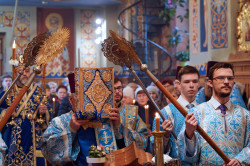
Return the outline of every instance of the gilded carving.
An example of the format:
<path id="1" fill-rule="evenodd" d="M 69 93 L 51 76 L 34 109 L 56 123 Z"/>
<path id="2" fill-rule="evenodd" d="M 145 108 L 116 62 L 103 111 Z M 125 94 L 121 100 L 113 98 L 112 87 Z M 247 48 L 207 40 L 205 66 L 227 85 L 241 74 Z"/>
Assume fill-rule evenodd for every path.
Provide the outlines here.
<path id="1" fill-rule="evenodd" d="M 246 2 L 242 7 L 240 12 L 237 18 L 237 29 L 238 47 L 238 51 L 249 51 L 250 49 L 250 2 Z"/>
<path id="2" fill-rule="evenodd" d="M 102 76 L 103 76 L 103 80 L 106 82 L 109 82 L 111 79 L 111 73 L 107 71 L 105 72 L 104 72 Z"/>
<path id="3" fill-rule="evenodd" d="M 91 82 L 93 78 L 93 74 L 91 72 L 87 71 L 84 75 L 84 77 L 87 82 Z"/>

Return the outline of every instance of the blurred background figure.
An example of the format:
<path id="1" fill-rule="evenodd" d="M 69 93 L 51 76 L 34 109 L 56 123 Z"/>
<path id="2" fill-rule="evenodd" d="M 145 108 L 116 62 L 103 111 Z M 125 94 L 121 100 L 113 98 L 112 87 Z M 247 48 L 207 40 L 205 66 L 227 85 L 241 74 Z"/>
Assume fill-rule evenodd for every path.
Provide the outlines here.
<path id="1" fill-rule="evenodd" d="M 137 84 L 133 82 L 130 83 L 126 86 L 130 86 L 134 91 L 135 92 L 138 87 L 138 84 Z"/>
<path id="2" fill-rule="evenodd" d="M 152 87 L 151 85 L 146 88 L 146 89 L 149 93 L 155 102 L 158 98 L 159 96 L 159 89 L 157 87 L 153 86 Z"/>
<path id="3" fill-rule="evenodd" d="M 174 84 L 175 94 L 177 95 L 177 99 L 180 95 L 181 93 L 180 83 L 178 79 L 178 73 L 182 67 L 183 66 L 177 66 L 176 73 L 176 78 L 174 82 Z"/>
<path id="4" fill-rule="evenodd" d="M 132 105 L 134 104 L 133 101 L 135 98 L 134 91 L 130 86 L 126 86 L 123 90 L 123 94 L 122 103 Z"/>
<path id="5" fill-rule="evenodd" d="M 173 81 L 171 80 L 172 79 L 166 78 L 161 81 L 162 84 L 166 89 L 169 85 L 173 85 Z"/>
<path id="6" fill-rule="evenodd" d="M 171 86 L 168 86 L 167 90 L 171 93 L 173 97 L 177 100 L 179 96 L 176 94 L 176 91 L 173 85 L 169 85 Z M 165 98 L 167 102 L 167 104 L 170 104 L 172 102 L 164 95 Z"/>
<path id="7" fill-rule="evenodd" d="M 50 92 L 50 88 L 48 84 L 45 84 L 45 91 L 46 95 L 48 98 L 48 102 L 53 110 L 53 114 L 51 118 L 52 119 L 57 116 L 59 108 L 60 103 L 57 101 L 55 97 L 53 97 L 53 96 Z"/>
<path id="8" fill-rule="evenodd" d="M 69 94 L 70 92 L 70 90 L 68 77 L 66 77 L 62 80 L 62 84 L 67 87 L 68 91 Z"/>
<path id="9" fill-rule="evenodd" d="M 67 96 L 67 87 L 63 85 L 62 85 L 58 86 L 58 87 L 56 91 L 58 99 L 58 101 L 61 105 L 61 101 L 63 100 L 63 98 Z"/>
<path id="10" fill-rule="evenodd" d="M 50 88 L 50 93 L 54 96 L 56 96 L 57 83 L 52 81 L 48 83 L 48 84 Z"/>
<path id="11" fill-rule="evenodd" d="M 9 88 L 12 82 L 12 76 L 8 75 L 4 75 L 3 77 L 2 75 L 1 81 L 1 85 L 0 92 L 8 88 L 8 86 Z"/>

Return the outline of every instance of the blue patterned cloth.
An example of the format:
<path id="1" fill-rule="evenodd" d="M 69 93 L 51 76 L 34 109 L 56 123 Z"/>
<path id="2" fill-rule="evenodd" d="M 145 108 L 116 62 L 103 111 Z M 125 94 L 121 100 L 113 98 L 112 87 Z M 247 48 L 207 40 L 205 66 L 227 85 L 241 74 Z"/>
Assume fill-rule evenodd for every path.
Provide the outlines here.
<path id="1" fill-rule="evenodd" d="M 138 148 L 143 149 L 146 147 L 146 140 L 147 130 L 146 126 L 137 115 L 137 107 L 128 105 L 123 105 L 120 109 L 121 123 L 119 127 L 109 128 L 105 129 L 109 123 L 104 124 L 103 130 L 98 129 L 88 128 L 87 130 L 79 129 L 77 133 L 72 132 L 69 127 L 70 117 L 71 119 L 72 112 L 64 114 L 60 116 L 55 118 L 51 121 L 49 126 L 44 133 L 42 141 L 42 150 L 44 155 L 51 163 L 56 164 L 64 164 L 71 161 L 77 161 L 78 165 L 87 165 L 86 161 L 86 157 L 89 149 L 92 144 L 97 145 L 102 144 L 107 151 L 105 144 L 106 141 L 110 142 L 109 139 L 114 139 L 114 137 L 107 136 L 106 138 L 102 139 L 104 141 L 100 142 L 101 138 L 105 133 L 109 131 L 114 133 L 116 139 L 122 139 L 123 137 L 126 146 L 135 141 Z M 118 148 L 114 147 L 112 148 L 116 150 Z M 111 144 L 116 147 L 116 145 Z M 112 142 L 115 143 L 115 141 Z"/>
<path id="2" fill-rule="evenodd" d="M 246 109 L 247 109 L 246 104 L 245 104 L 241 94 L 240 93 L 239 89 L 237 85 L 238 84 L 234 84 L 233 88 L 230 95 L 230 101 L 234 104 L 238 105 Z M 205 94 L 205 90 L 204 87 L 200 89 L 196 95 L 196 99 L 197 103 L 201 103 L 206 102 Z"/>
<path id="3" fill-rule="evenodd" d="M 40 117 L 38 112 L 38 108 L 43 98 L 43 94 L 39 98 L 38 96 L 40 93 L 40 88 L 36 84 L 32 84 L 25 95 L 23 97 L 16 108 L 16 109 L 12 115 L 13 119 L 11 117 L 8 122 L 5 126 L 2 131 L 2 137 L 4 141 L 8 148 L 7 149 L 4 157 L 5 165 L 10 165 L 8 166 L 15 165 L 45 165 L 45 161 L 39 146 L 40 144 L 41 137 L 49 122 L 49 119 L 52 113 L 52 109 L 50 108 L 48 103 L 46 103 L 48 107 L 48 111 L 41 117 L 45 122 L 41 124 L 37 121 Z M 10 100 L 5 99 L 1 105 L 0 112 L 0 120 L 4 116 L 10 103 L 13 101 L 13 92 Z M 16 94 L 18 94 L 20 89 L 19 90 L 16 85 Z M 4 93 L 4 92 L 0 94 L 0 98 Z"/>
<path id="4" fill-rule="evenodd" d="M 250 113 L 245 109 L 241 107 L 230 102 L 226 104 L 228 109 L 225 117 L 227 125 L 227 132 L 225 129 L 224 120 L 224 116 L 220 111 L 219 107 L 220 103 L 212 97 L 209 101 L 201 104 L 193 109 L 189 110 L 189 113 L 193 112 L 196 119 L 197 119 L 198 123 L 211 138 L 219 147 L 230 159 L 234 158 L 244 164 L 249 165 L 250 163 Z M 185 123 L 178 137 L 179 139 L 178 145 L 179 147 L 179 154 L 182 160 L 193 164 L 202 165 L 223 165 L 224 162 L 219 156 L 195 130 L 195 145 L 191 147 L 194 149 L 194 153 L 190 155 L 190 148 L 188 148 L 187 139 L 185 136 Z"/>

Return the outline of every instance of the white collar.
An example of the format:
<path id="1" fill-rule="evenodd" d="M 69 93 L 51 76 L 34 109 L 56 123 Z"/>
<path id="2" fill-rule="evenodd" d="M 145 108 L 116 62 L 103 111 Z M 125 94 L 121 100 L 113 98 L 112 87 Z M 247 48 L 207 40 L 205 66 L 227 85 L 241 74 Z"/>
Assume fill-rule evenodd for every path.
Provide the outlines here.
<path id="1" fill-rule="evenodd" d="M 192 104 L 196 106 L 199 104 L 197 103 L 195 99 L 194 101 L 190 103 L 185 99 L 182 97 L 182 95 L 180 95 L 180 97 L 176 100 L 184 107 L 185 107 L 190 104 Z"/>
<path id="2" fill-rule="evenodd" d="M 220 102 L 218 101 L 212 96 L 210 100 L 208 102 L 212 105 L 215 110 L 217 109 L 221 109 L 218 107 L 222 104 L 218 103 Z M 227 110 L 230 110 L 231 104 L 230 99 L 228 102 L 224 104 L 226 106 Z"/>

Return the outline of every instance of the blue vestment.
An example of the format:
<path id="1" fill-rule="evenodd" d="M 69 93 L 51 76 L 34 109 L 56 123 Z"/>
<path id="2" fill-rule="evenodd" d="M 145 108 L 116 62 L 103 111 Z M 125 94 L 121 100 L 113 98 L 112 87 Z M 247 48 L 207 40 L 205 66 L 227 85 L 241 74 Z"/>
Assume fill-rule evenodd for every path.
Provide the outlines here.
<path id="1" fill-rule="evenodd" d="M 245 109 L 239 106 L 234 104 L 229 101 L 227 104 L 227 111 L 226 115 L 223 115 L 218 108 L 220 104 L 213 97 L 207 102 L 203 103 L 194 108 L 189 111 L 189 113 L 193 112 L 196 119 L 201 127 L 228 157 L 231 159 L 235 158 L 240 162 L 249 165 L 250 163 L 250 113 Z M 195 142 L 194 146 L 189 147 L 187 142 L 187 138 L 185 135 L 185 123 L 184 125 L 178 137 L 179 137 L 179 154 L 182 160 L 193 164 L 204 165 L 223 165 L 224 162 L 219 156 L 203 138 L 195 130 Z M 194 149 L 193 154 L 191 154 L 190 149 Z"/>
<path id="2" fill-rule="evenodd" d="M 88 155 L 88 151 L 91 145 L 97 145 L 102 144 L 105 148 L 105 150 L 108 154 L 109 147 L 111 147 L 115 150 L 117 150 L 116 139 L 124 139 L 125 145 L 127 146 L 134 141 L 139 149 L 145 149 L 146 145 L 146 141 L 147 129 L 145 125 L 137 115 L 137 107 L 128 105 L 123 105 L 118 109 L 120 110 L 121 122 L 118 127 L 113 127 L 109 120 L 104 122 L 102 129 L 97 129 L 89 128 L 85 130 L 81 128 L 75 133 L 70 130 L 69 124 L 72 112 L 64 114 L 60 116 L 55 118 L 51 121 L 49 126 L 45 132 L 44 131 L 42 149 L 43 153 L 50 162 L 54 164 L 62 164 L 66 163 L 70 161 L 77 161 L 77 165 L 87 165 L 86 160 L 86 156 Z"/>
<path id="3" fill-rule="evenodd" d="M 19 103 L 11 117 L 1 132 L 2 132 L 2 137 L 8 148 L 6 151 L 4 158 L 6 166 L 7 165 L 45 165 L 45 161 L 43 156 L 39 147 L 42 134 L 46 128 L 52 111 L 48 106 L 48 110 L 44 115 L 40 117 L 39 114 L 38 107 L 42 101 L 43 95 L 39 97 L 40 92 L 40 88 L 36 84 L 32 84 L 25 95 L 24 95 L 22 99 Z M 6 98 L 2 104 L 0 109 L 0 119 L 4 116 L 6 112 L 8 107 L 13 100 L 13 92 L 11 98 Z M 17 86 L 15 88 L 17 94 L 20 92 Z M 43 119 L 44 121 L 43 123 L 39 123 L 38 119 Z M 0 95 L 0 98 L 4 93 L 3 91 Z M 48 105 L 50 104 L 44 102 Z"/>

